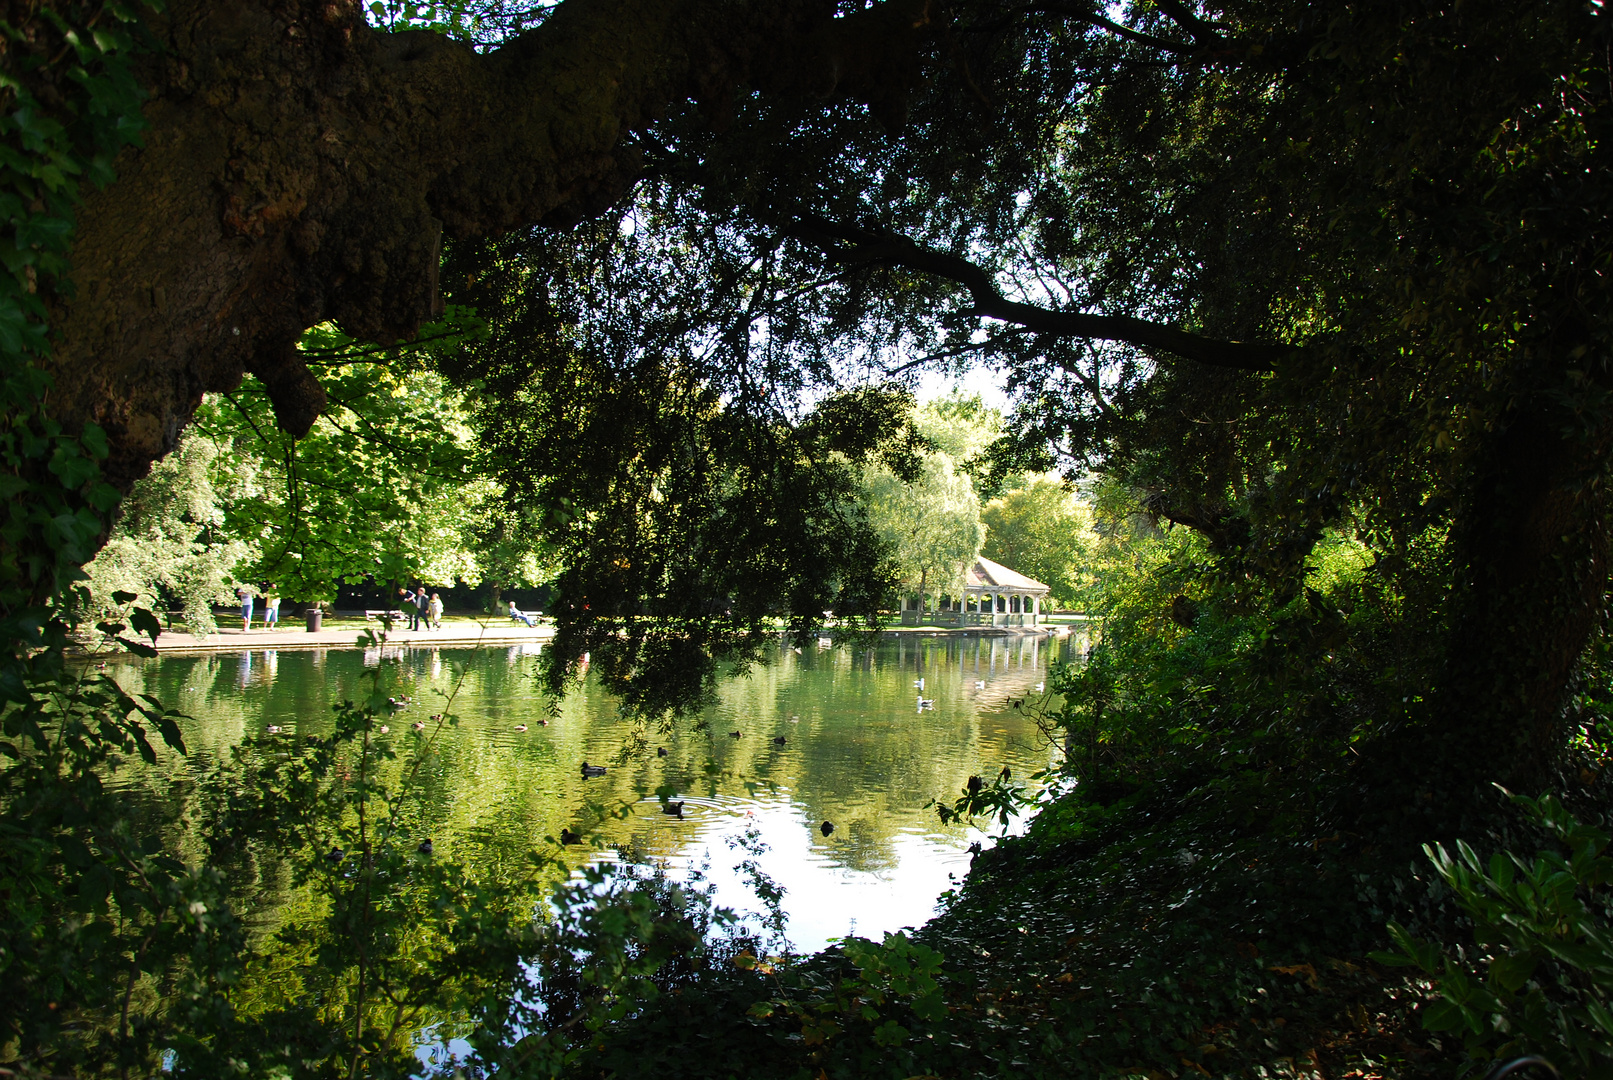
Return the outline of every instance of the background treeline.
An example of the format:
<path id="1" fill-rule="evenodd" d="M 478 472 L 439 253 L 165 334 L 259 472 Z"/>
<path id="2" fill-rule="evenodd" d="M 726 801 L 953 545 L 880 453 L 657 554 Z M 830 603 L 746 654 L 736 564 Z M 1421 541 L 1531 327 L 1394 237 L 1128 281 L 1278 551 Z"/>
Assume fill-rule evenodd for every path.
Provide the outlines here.
<path id="1" fill-rule="evenodd" d="M 542 517 L 512 502 L 479 432 L 474 388 L 453 387 L 433 366 L 434 357 L 481 330 L 473 315 L 457 312 L 457 319 L 426 328 L 419 345 L 389 349 L 359 346 L 322 326 L 305 338 L 303 354 L 318 364 L 331 401 L 309 434 L 294 441 L 276 426 L 263 386 L 251 376 L 233 393 L 209 396 L 175 453 L 156 466 L 123 500 L 106 544 L 86 569 L 93 611 L 112 610 L 114 592 L 133 592 L 202 633 L 212 630 L 214 605 L 235 606 L 237 585 L 270 585 L 294 602 L 331 605 L 343 589 L 379 604 L 400 584 L 423 581 L 468 597 L 479 610 L 497 612 L 512 590 L 524 596 L 556 579 L 560 568 L 544 535 Z M 913 470 L 903 477 L 881 462 L 864 467 L 847 499 L 851 511 L 866 516 L 894 560 L 901 590 L 928 596 L 957 595 L 963 569 L 982 553 L 1050 585 L 1052 604 L 1079 608 L 1089 600 L 1100 556 L 1090 507 L 1071 484 L 1055 474 L 990 476 L 984 452 L 1002 435 L 1004 417 L 975 398 L 956 395 L 916 406 L 898 392 L 883 423 L 908 424 L 916 436 Z M 983 484 L 1002 493 L 983 501 Z M 883 601 L 888 608 L 898 601 L 895 589 Z"/>

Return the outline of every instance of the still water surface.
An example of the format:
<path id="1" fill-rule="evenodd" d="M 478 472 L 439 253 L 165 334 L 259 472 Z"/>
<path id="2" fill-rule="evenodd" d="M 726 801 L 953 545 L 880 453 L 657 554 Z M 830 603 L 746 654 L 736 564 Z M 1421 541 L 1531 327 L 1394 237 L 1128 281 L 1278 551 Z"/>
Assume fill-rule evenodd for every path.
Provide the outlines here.
<path id="1" fill-rule="evenodd" d="M 463 673 L 451 710 L 460 721 L 439 734 L 421 775 L 428 825 L 438 851 L 470 862 L 519 856 L 569 827 L 589 837 L 589 846 L 567 849 L 574 863 L 627 851 L 679 874 L 707 864 L 721 904 L 753 912 L 759 905 L 733 868 L 749 855 L 732 844 L 754 824 L 766 848 L 760 868 L 784 887 L 789 939 L 798 950 L 815 950 L 849 932 L 873 937 L 927 920 L 939 895 L 967 870 L 974 830 L 941 827 L 927 800 L 956 797 L 970 775 L 995 773 L 1006 765 L 1023 778 L 1054 761 L 1057 751 L 1007 700 L 1035 693 L 1052 661 L 1068 656 L 1069 643 L 1038 637 L 903 637 L 869 651 L 781 649 L 770 664 L 722 684 L 704 728 L 685 720 L 669 731 L 637 726 L 618 715 L 615 701 L 590 679 L 551 716 L 534 681 L 537 644 L 479 649 L 389 648 L 414 702 L 389 723 L 400 754 L 417 738 L 409 726 L 436 713 Z M 168 779 L 177 781 L 248 736 L 276 726 L 298 735 L 329 732 L 332 704 L 361 694 L 360 675 L 381 658 L 377 651 L 288 649 L 157 658 L 123 663 L 116 674 L 127 690 L 151 694 L 193 718 L 182 726 L 192 758 L 165 762 Z M 655 791 L 667 786 L 686 802 L 683 820 L 661 814 Z M 606 776 L 584 780 L 582 762 L 607 765 Z M 917 709 L 918 679 L 934 708 Z M 632 808 L 620 819 L 598 811 Z"/>

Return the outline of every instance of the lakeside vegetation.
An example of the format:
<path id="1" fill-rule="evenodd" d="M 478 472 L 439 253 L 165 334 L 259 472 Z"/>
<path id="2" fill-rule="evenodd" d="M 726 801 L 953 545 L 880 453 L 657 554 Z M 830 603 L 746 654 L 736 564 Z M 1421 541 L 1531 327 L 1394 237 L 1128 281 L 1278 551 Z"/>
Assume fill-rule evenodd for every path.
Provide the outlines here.
<path id="1" fill-rule="evenodd" d="M 595 3 L 375 7 L 302 2 L 241 8 L 278 32 L 239 34 L 197 0 L 152 7 L 20 3 L 4 23 L 0 174 L 0 458 L 0 1067 L 24 1076 L 401 1076 L 462 1067 L 415 1058 L 421 1028 L 464 1037 L 478 1066 L 511 1076 L 1316 1075 L 1446 1076 L 1527 1050 L 1577 1079 L 1613 1071 L 1607 841 L 1609 436 L 1608 17 L 1598 4 L 1224 4 L 864 6 L 662 1 L 637 24 Z M 873 634 L 899 585 L 931 590 L 992 531 L 1099 620 L 1098 647 L 1051 682 L 1064 703 L 1040 718 L 1069 751 L 1029 832 L 983 855 L 942 916 L 918 933 L 791 959 L 665 877 L 586 878 L 543 896 L 544 854 L 484 873 L 435 854 L 420 833 L 420 762 L 379 737 L 399 712 L 388 666 L 316 736 L 250 739 L 208 781 L 196 845 L 174 846 L 172 820 L 105 783 L 121 759 L 184 746 L 172 707 L 65 657 L 82 618 L 118 647 L 149 655 L 154 593 L 199 612 L 239 572 L 321 600 L 345 579 L 427 574 L 504 583 L 553 578 L 557 634 L 544 655 L 544 691 L 563 695 L 587 659 L 629 714 L 675 725 L 777 643 Z M 905 374 L 995 364 L 1016 405 L 1000 422 L 964 398 L 915 410 Z M 262 934 L 241 897 L 274 875 L 306 905 L 292 933 Z M 944 813 L 999 818 L 1022 797 L 1013 776 L 968 782 Z M 488 126 L 490 87 L 543 115 Z"/>

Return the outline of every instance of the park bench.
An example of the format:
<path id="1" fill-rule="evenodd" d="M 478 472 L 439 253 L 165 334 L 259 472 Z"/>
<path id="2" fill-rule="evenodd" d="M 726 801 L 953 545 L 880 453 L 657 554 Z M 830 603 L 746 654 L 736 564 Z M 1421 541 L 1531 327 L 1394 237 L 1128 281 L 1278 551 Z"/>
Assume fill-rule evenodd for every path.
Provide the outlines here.
<path id="1" fill-rule="evenodd" d="M 510 617 L 512 622 L 527 622 L 528 625 L 534 625 L 542 616 L 541 610 L 527 611 L 523 611 L 516 609 L 511 612 Z"/>
<path id="2" fill-rule="evenodd" d="M 384 619 L 396 622 L 402 621 L 408 617 L 402 610 L 366 609 L 364 613 L 366 620 L 373 621 Z"/>

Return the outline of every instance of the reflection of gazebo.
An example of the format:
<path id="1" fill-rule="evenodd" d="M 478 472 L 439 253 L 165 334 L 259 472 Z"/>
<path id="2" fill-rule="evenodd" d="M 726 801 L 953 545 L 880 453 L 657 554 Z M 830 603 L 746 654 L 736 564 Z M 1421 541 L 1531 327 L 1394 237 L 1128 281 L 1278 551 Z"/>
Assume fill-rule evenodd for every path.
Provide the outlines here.
<path id="1" fill-rule="evenodd" d="M 934 613 L 924 611 L 924 598 L 903 597 L 902 625 L 932 624 L 959 626 L 1034 626 L 1038 623 L 1040 602 L 1051 591 L 1048 586 L 988 559 L 978 557 L 965 576 L 963 595 L 959 597 L 942 596 Z"/>

